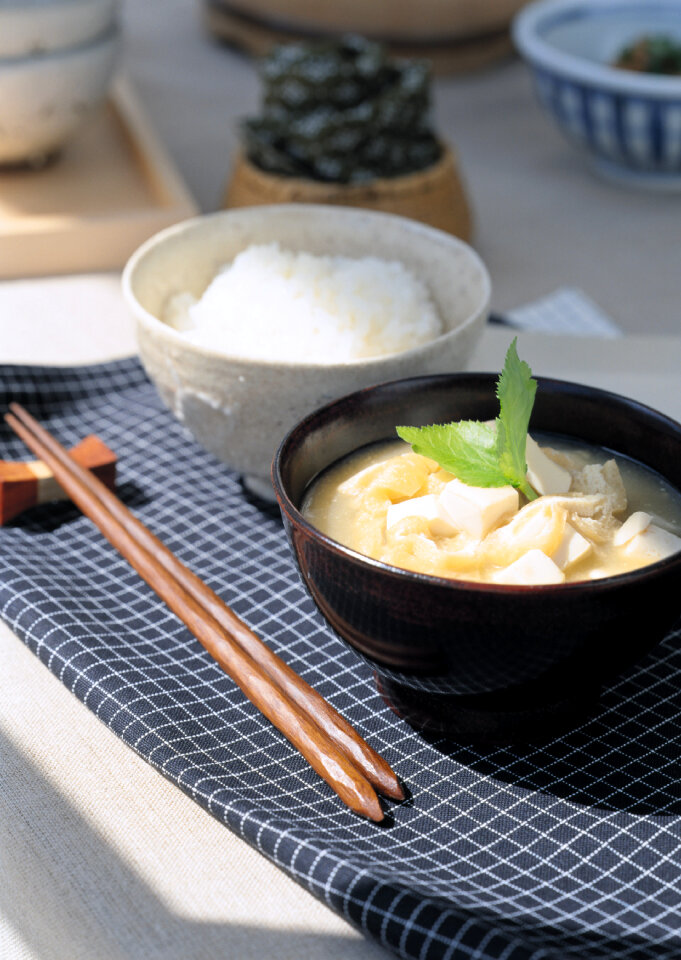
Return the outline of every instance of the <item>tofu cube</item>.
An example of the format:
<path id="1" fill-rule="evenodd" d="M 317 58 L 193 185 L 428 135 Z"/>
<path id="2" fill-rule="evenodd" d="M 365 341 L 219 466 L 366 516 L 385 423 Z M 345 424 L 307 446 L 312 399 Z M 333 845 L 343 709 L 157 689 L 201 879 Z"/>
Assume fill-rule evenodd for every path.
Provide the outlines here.
<path id="1" fill-rule="evenodd" d="M 627 554 L 635 554 L 643 558 L 648 562 L 655 562 L 681 550 L 681 538 L 651 522 L 644 531 L 635 536 L 625 545 L 624 549 Z"/>
<path id="2" fill-rule="evenodd" d="M 566 524 L 564 533 L 560 544 L 553 556 L 553 560 L 560 569 L 563 570 L 585 557 L 592 551 L 592 544 L 568 523 Z"/>
<path id="3" fill-rule="evenodd" d="M 568 470 L 556 463 L 547 456 L 533 438 L 528 433 L 526 445 L 527 480 L 534 490 L 540 495 L 559 494 L 564 494 L 568 492 L 570 487 L 572 478 Z"/>
<path id="4" fill-rule="evenodd" d="M 518 491 L 511 486 L 483 488 L 468 485 L 454 478 L 445 487 L 439 495 L 440 503 L 446 515 L 454 526 L 476 539 L 482 539 L 494 527 L 517 512 L 519 505 Z"/>
<path id="5" fill-rule="evenodd" d="M 525 585 L 556 584 L 565 582 L 565 575 L 553 560 L 539 549 L 532 549 L 502 571 L 496 574 L 494 578 L 496 583 L 514 585 Z"/>
<path id="6" fill-rule="evenodd" d="M 613 544 L 616 546 L 621 546 L 627 543 L 637 535 L 644 532 L 649 526 L 652 519 L 651 515 L 643 511 L 638 511 L 631 514 L 616 533 L 613 538 Z"/>
<path id="7" fill-rule="evenodd" d="M 438 496 L 434 494 L 408 499 L 398 503 L 389 505 L 387 513 L 387 528 L 389 529 L 400 521 L 408 517 L 418 517 L 427 521 L 430 531 L 433 535 L 448 536 L 453 536 L 458 533 L 458 529 L 450 520 L 440 504 Z"/>

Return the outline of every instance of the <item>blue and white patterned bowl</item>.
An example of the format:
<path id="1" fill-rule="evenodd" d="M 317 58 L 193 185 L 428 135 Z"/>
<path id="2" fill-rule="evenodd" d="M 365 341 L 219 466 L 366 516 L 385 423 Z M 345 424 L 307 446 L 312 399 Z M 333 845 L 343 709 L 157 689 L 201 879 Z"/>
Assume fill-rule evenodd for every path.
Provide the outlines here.
<path id="1" fill-rule="evenodd" d="M 615 68 L 611 65 L 625 47 L 644 36 L 665 35 L 681 43 L 681 3 L 677 0 L 540 0 L 524 9 L 515 19 L 513 29 L 514 43 L 532 70 L 538 98 L 570 141 L 588 149 L 597 170 L 607 176 L 636 185 L 675 189 L 681 188 L 681 77 L 647 74 Z"/>

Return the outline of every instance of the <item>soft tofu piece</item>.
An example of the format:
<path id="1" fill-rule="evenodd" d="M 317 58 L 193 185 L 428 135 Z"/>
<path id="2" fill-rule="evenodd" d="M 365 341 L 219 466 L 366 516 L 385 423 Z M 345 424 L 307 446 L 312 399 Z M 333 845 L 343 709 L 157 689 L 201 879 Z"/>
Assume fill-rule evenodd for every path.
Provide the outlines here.
<path id="1" fill-rule="evenodd" d="M 511 486 L 484 488 L 467 485 L 454 478 L 445 487 L 439 495 L 440 504 L 453 525 L 476 539 L 482 539 L 494 527 L 517 512 L 519 505 L 518 491 Z"/>
<path id="2" fill-rule="evenodd" d="M 624 522 L 613 538 L 613 544 L 616 546 L 621 546 L 627 543 L 637 535 L 644 532 L 649 526 L 652 520 L 651 515 L 643 511 L 638 511 L 631 514 L 629 518 Z"/>
<path id="3" fill-rule="evenodd" d="M 627 493 L 618 465 L 613 458 L 603 463 L 591 463 L 584 466 L 575 474 L 573 486 L 577 490 L 586 495 L 597 495 L 604 498 L 604 512 L 612 514 L 617 514 L 627 509 L 628 504 Z"/>
<path id="4" fill-rule="evenodd" d="M 553 555 L 552 559 L 559 568 L 563 570 L 585 557 L 592 551 L 592 544 L 573 527 L 567 522 L 561 543 Z"/>
<path id="5" fill-rule="evenodd" d="M 681 538 L 670 532 L 650 522 L 646 529 L 629 540 L 624 547 L 625 553 L 642 557 L 648 562 L 654 562 L 681 550 Z"/>
<path id="6" fill-rule="evenodd" d="M 388 529 L 407 517 L 417 517 L 427 520 L 432 535 L 453 536 L 459 532 L 458 528 L 451 522 L 441 505 L 438 496 L 433 494 L 410 499 L 388 506 L 386 523 Z"/>
<path id="7" fill-rule="evenodd" d="M 553 560 L 539 549 L 532 549 L 502 571 L 496 574 L 494 578 L 495 582 L 502 584 L 519 585 L 557 584 L 565 582 L 565 575 Z"/>
<path id="8" fill-rule="evenodd" d="M 564 494 L 569 491 L 572 479 L 571 475 L 568 470 L 556 463 L 547 456 L 533 438 L 528 433 L 526 444 L 527 481 L 539 495 Z"/>

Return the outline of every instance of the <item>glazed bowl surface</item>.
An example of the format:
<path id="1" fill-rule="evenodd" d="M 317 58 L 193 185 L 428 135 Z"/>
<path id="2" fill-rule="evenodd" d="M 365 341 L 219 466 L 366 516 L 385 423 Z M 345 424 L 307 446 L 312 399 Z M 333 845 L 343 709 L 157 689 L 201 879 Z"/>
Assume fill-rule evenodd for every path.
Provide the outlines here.
<path id="1" fill-rule="evenodd" d="M 23 57 L 0 60 L 0 164 L 38 163 L 58 151 L 69 139 L 97 106 L 104 100 L 114 72 L 120 41 L 120 31 L 112 25 L 106 33 L 91 42 L 76 47 Z"/>
<path id="2" fill-rule="evenodd" d="M 586 152 L 597 172 L 604 176 L 634 186 L 676 190 L 681 188 L 681 76 L 659 75 L 618 68 L 612 65 L 623 49 L 645 36 L 665 36 L 681 44 L 681 6 L 674 0 L 561 0 L 538 0 L 519 13 L 513 24 L 514 43 L 531 70 L 539 101 L 565 136 Z"/>
<path id="3" fill-rule="evenodd" d="M 559 585 L 511 586 L 451 580 L 398 569 L 359 554 L 322 534 L 303 517 L 299 508 L 309 483 L 330 465 L 366 445 L 395 437 L 395 424 L 443 423 L 455 419 L 491 419 L 498 413 L 494 374 L 467 373 L 400 380 L 347 396 L 307 417 L 290 432 L 280 447 L 273 464 L 273 480 L 283 519 L 304 582 L 317 606 L 336 633 L 373 666 L 381 693 L 395 710 L 417 727 L 481 740 L 522 740 L 569 725 L 591 707 L 600 686 L 659 642 L 681 612 L 681 553 L 625 575 Z M 597 389 L 540 377 L 530 430 L 561 435 L 607 448 L 652 467 L 681 491 L 681 425 L 634 401 Z"/>
<path id="4" fill-rule="evenodd" d="M 274 499 L 270 478 L 271 460 L 281 439 L 297 421 L 323 403 L 358 388 L 406 375 L 463 369 L 480 336 L 489 310 L 490 284 L 486 268 L 471 248 L 456 238 L 408 219 L 371 211 L 311 204 L 284 204 L 227 211 L 200 217 L 163 231 L 140 248 L 126 266 L 123 278 L 124 293 L 136 320 L 140 358 L 165 403 L 203 446 L 243 475 L 249 487 L 263 497 Z M 192 343 L 160 319 L 170 296 L 186 290 L 199 297 L 217 272 L 250 244 L 279 242 L 283 248 L 317 254 L 378 257 L 400 261 L 425 282 L 446 329 L 437 339 L 406 351 L 358 360 L 324 363 L 301 360 L 292 362 L 244 359 Z"/>
<path id="5" fill-rule="evenodd" d="M 111 24 L 116 14 L 117 0 L 0 0 L 0 58 L 32 56 L 55 50 L 78 46 L 90 41 L 104 33 Z"/>

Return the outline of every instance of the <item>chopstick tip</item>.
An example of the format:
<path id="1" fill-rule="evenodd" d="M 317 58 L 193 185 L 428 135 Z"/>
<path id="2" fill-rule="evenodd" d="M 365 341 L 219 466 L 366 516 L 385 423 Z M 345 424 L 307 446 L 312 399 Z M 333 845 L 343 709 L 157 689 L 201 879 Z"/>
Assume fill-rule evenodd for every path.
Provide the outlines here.
<path id="1" fill-rule="evenodd" d="M 399 802 L 404 801 L 407 797 L 406 791 L 396 776 L 393 782 L 392 780 L 381 787 L 381 793 L 390 799 Z"/>
<path id="2" fill-rule="evenodd" d="M 377 797 L 374 797 L 372 801 L 367 803 L 364 810 L 360 811 L 363 815 L 373 822 L 378 823 L 383 822 L 385 814 Z"/>

